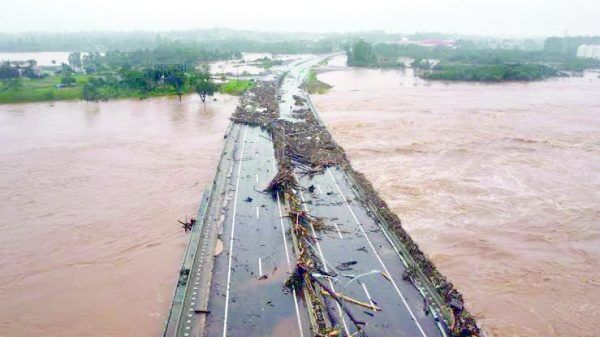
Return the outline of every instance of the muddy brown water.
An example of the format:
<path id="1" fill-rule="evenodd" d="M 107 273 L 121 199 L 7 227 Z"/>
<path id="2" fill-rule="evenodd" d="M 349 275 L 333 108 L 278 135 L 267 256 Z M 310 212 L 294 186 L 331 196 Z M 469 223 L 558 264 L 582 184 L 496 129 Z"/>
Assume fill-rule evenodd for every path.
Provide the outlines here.
<path id="1" fill-rule="evenodd" d="M 446 275 L 464 292 L 469 307 L 493 336 L 595 336 L 600 328 L 600 195 L 600 85 L 598 74 L 536 83 L 491 85 L 427 83 L 414 79 L 410 71 L 344 70 L 319 75 L 321 79 L 335 86 L 328 94 L 312 96 L 339 142 L 346 148 L 354 165 L 369 177 L 405 222 L 405 226 Z M 205 107 L 192 95 L 181 104 L 170 98 L 135 101 L 127 100 L 102 103 L 65 102 L 0 106 L 0 336 L 157 336 L 161 332 L 187 239 L 175 219 L 195 213 L 203 187 L 212 179 L 223 142 L 222 136 L 235 105 L 234 98 L 222 97 Z"/>
<path id="2" fill-rule="evenodd" d="M 337 140 L 346 150 L 353 165 L 367 176 L 402 219 L 405 227 L 441 270 L 464 293 L 468 306 L 491 336 L 597 336 L 600 327 L 600 73 L 589 73 L 583 78 L 556 79 L 532 83 L 483 84 L 426 82 L 413 78 L 411 71 L 386 71 L 362 69 L 346 69 L 320 74 L 319 79 L 334 86 L 328 94 L 313 95 L 312 99 Z"/>
<path id="3" fill-rule="evenodd" d="M 180 104 L 176 98 L 159 98 L 142 101 L 126 100 L 101 103 L 68 102 L 0 106 L 0 336 L 159 336 L 168 310 L 186 242 L 186 237 L 176 220 L 195 213 L 204 187 L 211 182 L 223 144 L 223 136 L 237 100 L 223 95 L 204 106 L 196 96 L 188 96 Z"/>

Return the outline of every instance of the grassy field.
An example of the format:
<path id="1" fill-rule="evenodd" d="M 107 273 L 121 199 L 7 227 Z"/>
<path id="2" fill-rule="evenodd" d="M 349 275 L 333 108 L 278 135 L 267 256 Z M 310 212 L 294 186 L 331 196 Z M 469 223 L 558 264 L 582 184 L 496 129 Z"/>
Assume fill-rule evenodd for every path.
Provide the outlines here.
<path id="1" fill-rule="evenodd" d="M 314 70 L 310 70 L 310 71 L 304 83 L 307 91 L 311 94 L 323 94 L 328 91 L 331 87 L 331 85 L 327 84 L 318 80 L 316 72 Z"/>
<path id="2" fill-rule="evenodd" d="M 51 76 L 41 79 L 22 79 L 22 85 L 17 89 L 8 89 L 2 84 L 0 84 L 0 104 L 5 103 L 35 102 L 44 101 L 67 100 L 72 100 L 81 99 L 82 95 L 83 86 L 87 81 L 87 75 L 75 75 L 76 83 L 69 87 L 61 88 L 57 88 L 56 85 L 60 84 L 61 76 Z"/>
<path id="3" fill-rule="evenodd" d="M 220 85 L 219 92 L 234 95 L 240 95 L 246 90 L 250 88 L 254 83 L 253 81 L 247 80 L 229 80 L 229 81 Z"/>
<path id="4" fill-rule="evenodd" d="M 89 76 L 80 74 L 72 76 L 76 79 L 76 83 L 68 87 L 58 88 L 57 85 L 61 83 L 61 76 L 51 76 L 41 79 L 29 79 L 25 78 L 21 80 L 21 85 L 16 89 L 10 89 L 0 82 L 0 104 L 52 101 L 67 100 L 76 100 L 83 99 L 83 87 L 87 83 Z M 137 91 L 120 88 L 102 87 L 99 90 L 106 99 L 123 98 L 144 98 L 148 97 L 176 95 L 175 90 L 169 86 L 164 86 L 144 95 Z M 234 95 L 240 95 L 255 83 L 249 80 L 231 80 L 219 86 L 219 92 Z M 190 89 L 187 93 L 193 92 Z"/>

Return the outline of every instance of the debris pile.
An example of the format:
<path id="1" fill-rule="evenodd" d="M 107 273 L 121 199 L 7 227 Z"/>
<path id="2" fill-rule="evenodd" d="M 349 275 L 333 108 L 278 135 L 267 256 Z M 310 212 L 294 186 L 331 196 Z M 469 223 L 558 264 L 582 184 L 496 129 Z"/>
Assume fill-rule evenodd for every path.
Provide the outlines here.
<path id="1" fill-rule="evenodd" d="M 271 133 L 279 168 L 279 172 L 267 187 L 268 191 L 284 194 L 289 204 L 289 215 L 292 220 L 298 259 L 296 271 L 285 284 L 299 291 L 302 289 L 310 298 L 314 315 L 317 321 L 319 332 L 322 336 L 337 336 L 340 332 L 336 328 L 335 322 L 327 322 L 325 318 L 328 307 L 325 302 L 329 296 L 339 303 L 346 302 L 343 298 L 331 291 L 316 275 L 333 276 L 324 271 L 314 249 L 315 238 L 311 234 L 312 230 L 322 229 L 323 221 L 312 217 L 301 209 L 301 203 L 295 196 L 300 187 L 293 173 L 295 169 L 307 174 L 320 173 L 329 166 L 341 166 L 362 191 L 363 202 L 371 206 L 395 233 L 420 269 L 445 303 L 444 311 L 452 313 L 449 324 L 453 336 L 481 336 L 482 334 L 471 314 L 465 309 L 463 297 L 455 288 L 437 269 L 404 229 L 398 216 L 392 212 L 363 174 L 354 170 L 348 160 L 344 151 L 334 140 L 329 132 L 308 107 L 304 98 L 294 95 L 295 108 L 292 112 L 295 122 L 279 119 L 277 98 L 278 82 L 272 82 L 259 82 L 242 97 L 241 104 L 233 115 L 232 121 L 267 128 Z M 340 304 L 360 332 L 363 322 L 354 321 L 348 308 Z M 329 294 L 325 297 L 320 296 L 324 292 Z M 352 268 L 348 265 L 341 268 Z"/>
<path id="2" fill-rule="evenodd" d="M 276 193 L 293 190 L 299 190 L 299 185 L 292 171 L 288 166 L 284 165 L 279 165 L 279 170 L 275 177 L 271 180 L 266 189 L 268 192 Z"/>
<path id="3" fill-rule="evenodd" d="M 301 210 L 301 203 L 294 194 L 287 191 L 286 198 L 289 202 L 289 216 L 291 220 L 295 246 L 297 250 L 297 262 L 295 270 L 286 282 L 286 286 L 300 291 L 304 291 L 309 299 L 313 313 L 315 317 L 318 329 L 316 336 L 340 336 L 341 332 L 335 319 L 336 315 L 327 311 L 333 307 L 328 304 L 327 296 L 331 298 L 337 303 L 359 332 L 366 323 L 356 319 L 345 302 L 367 307 L 375 311 L 378 309 L 367 304 L 336 292 L 323 281 L 326 278 L 336 277 L 335 272 L 327 272 L 321 261 L 317 256 L 315 245 L 317 239 L 311 234 L 323 227 L 323 221 L 310 215 L 306 212 Z"/>
<path id="4" fill-rule="evenodd" d="M 243 95 L 240 100 L 240 104 L 236 109 L 231 118 L 233 122 L 261 127 L 270 129 L 272 123 L 278 119 L 277 88 L 277 83 L 272 81 L 259 81 Z"/>
<path id="5" fill-rule="evenodd" d="M 304 171 L 308 173 L 315 173 L 320 172 L 328 166 L 332 166 L 341 163 L 347 162 L 344 151 L 335 143 L 331 135 L 326 128 L 317 121 L 313 113 L 307 108 L 294 110 L 293 116 L 302 122 L 285 122 L 283 125 L 283 130 L 285 142 L 285 155 L 293 160 L 294 163 L 301 166 Z"/>

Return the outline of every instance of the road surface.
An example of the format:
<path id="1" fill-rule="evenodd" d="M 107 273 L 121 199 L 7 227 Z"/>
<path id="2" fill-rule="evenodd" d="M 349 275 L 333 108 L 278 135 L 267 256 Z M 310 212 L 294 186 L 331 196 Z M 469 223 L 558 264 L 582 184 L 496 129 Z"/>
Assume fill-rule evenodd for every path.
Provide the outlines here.
<path id="1" fill-rule="evenodd" d="M 243 336 L 266 336 L 307 337 L 312 335 L 307 308 L 301 296 L 283 286 L 296 262 L 290 235 L 290 220 L 284 217 L 285 205 L 280 195 L 274 196 L 263 191 L 278 169 L 269 132 L 259 128 L 233 123 L 226 134 L 227 138 L 213 185 L 206 191 L 197 218 L 199 223 L 192 231 L 164 336 L 206 336 L 210 337 Z M 307 212 L 325 220 L 326 229 L 312 234 L 318 238 L 315 248 L 327 271 L 338 275 L 325 281 L 336 291 L 369 304 L 371 309 L 353 305 L 347 305 L 358 319 L 368 322 L 364 329 L 367 336 L 417 336 L 422 337 L 445 336 L 440 324 L 426 309 L 422 293 L 411 283 L 402 279 L 405 268 L 401 258 L 376 221 L 359 201 L 352 184 L 339 167 L 331 167 L 322 174 L 310 177 L 297 174 L 298 182 L 305 188 L 298 193 Z M 293 96 L 307 97 L 300 86 L 309 69 L 322 61 L 324 57 L 313 57 L 291 63 L 280 89 L 280 118 L 297 123 L 291 112 L 297 108 Z M 357 330 L 342 313 L 338 305 L 335 318 L 345 335 L 350 335 Z M 313 108 L 308 99 L 304 108 Z"/>

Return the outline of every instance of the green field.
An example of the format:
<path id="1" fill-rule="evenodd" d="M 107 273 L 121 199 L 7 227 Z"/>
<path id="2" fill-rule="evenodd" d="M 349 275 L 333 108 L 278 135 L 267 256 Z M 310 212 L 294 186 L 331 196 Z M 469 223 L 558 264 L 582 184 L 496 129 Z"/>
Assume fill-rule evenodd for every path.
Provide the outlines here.
<path id="1" fill-rule="evenodd" d="M 77 80 L 75 84 L 68 87 L 58 88 L 57 85 L 61 83 L 61 76 L 54 75 L 41 79 L 31 79 L 25 78 L 21 79 L 21 85 L 16 89 L 8 89 L 4 83 L 0 82 L 0 104 L 35 102 L 69 100 L 76 100 L 83 99 L 83 87 L 87 83 L 90 76 L 81 74 L 72 76 Z M 169 86 L 163 86 L 150 93 L 143 94 L 139 91 L 118 87 L 104 87 L 99 89 L 105 99 L 118 98 L 142 98 L 156 96 L 161 96 L 176 95 L 175 90 Z M 219 90 L 222 93 L 234 95 L 240 95 L 255 83 L 249 80 L 231 80 L 220 85 Z M 187 88 L 186 93 L 193 92 Z"/>
<path id="2" fill-rule="evenodd" d="M 50 101 L 75 100 L 79 100 L 83 99 L 83 87 L 88 81 L 90 75 L 77 74 L 72 76 L 76 79 L 76 83 L 71 86 L 60 88 L 56 86 L 61 83 L 62 77 L 54 75 L 41 79 L 31 79 L 25 78 L 21 79 L 21 84 L 18 89 L 9 89 L 0 81 L 0 104 L 20 103 Z M 167 85 L 152 92 L 144 94 L 135 90 L 119 87 L 104 87 L 99 89 L 105 99 L 126 98 L 144 98 L 158 96 L 169 96 L 177 94 L 175 90 Z"/>
<path id="3" fill-rule="evenodd" d="M 317 73 L 313 70 L 311 69 L 308 75 L 305 80 L 304 84 L 309 94 L 323 94 L 327 92 L 332 86 L 324 82 L 320 81 L 317 77 Z"/>
<path id="4" fill-rule="evenodd" d="M 245 91 L 251 87 L 253 86 L 254 82 L 250 80 L 229 80 L 229 81 L 220 85 L 219 92 L 234 95 L 240 95 Z"/>
<path id="5" fill-rule="evenodd" d="M 21 80 L 22 85 L 17 89 L 7 89 L 0 81 L 0 104 L 5 103 L 35 102 L 44 101 L 67 100 L 72 100 L 81 99 L 82 95 L 83 86 L 87 81 L 87 75 L 74 75 L 76 82 L 73 86 L 62 88 L 57 88 L 56 85 L 60 84 L 61 76 L 51 76 L 41 79 L 29 79 L 25 78 Z"/>

